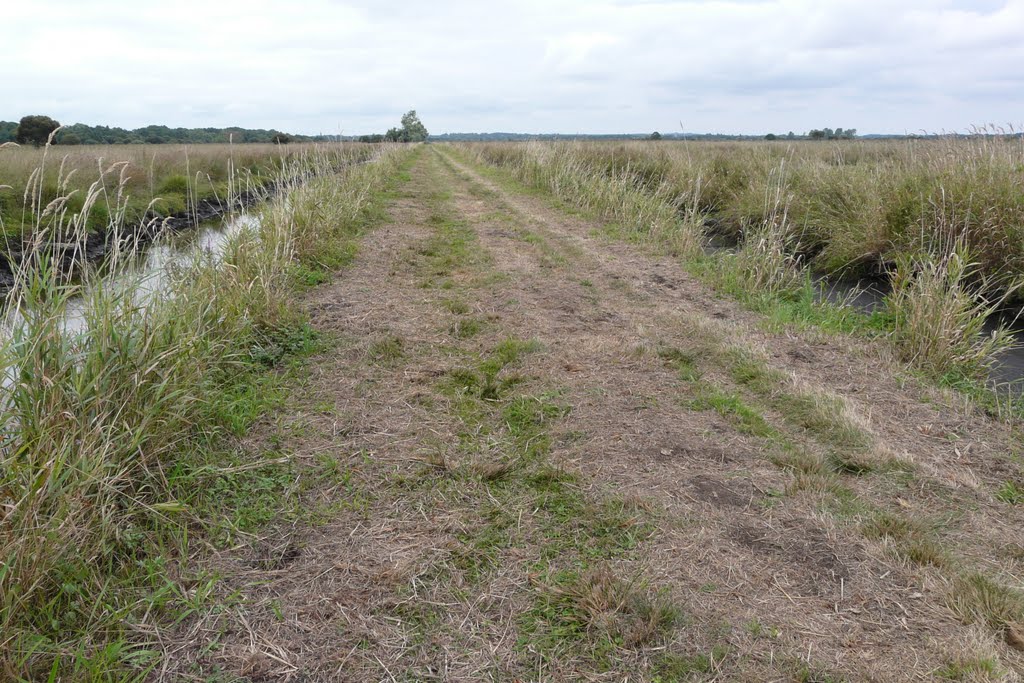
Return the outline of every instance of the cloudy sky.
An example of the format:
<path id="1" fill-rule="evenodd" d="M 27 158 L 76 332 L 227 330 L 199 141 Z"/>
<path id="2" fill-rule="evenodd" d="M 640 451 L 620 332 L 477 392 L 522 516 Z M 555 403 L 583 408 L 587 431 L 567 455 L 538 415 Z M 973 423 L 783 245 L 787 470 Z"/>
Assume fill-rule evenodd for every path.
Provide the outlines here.
<path id="1" fill-rule="evenodd" d="M 524 0 L 520 1 L 326 0 L 36 0 L 5 3 L 0 21 L 0 63 L 6 64 L 0 107 L 0 120 L 15 120 L 28 113 L 44 113 L 62 121 L 137 127 L 154 123 L 185 127 L 241 125 L 306 133 L 362 134 L 396 126 L 401 113 L 415 107 L 431 133 L 500 131 L 582 133 L 660 131 L 743 133 L 803 131 L 816 127 L 856 127 L 861 133 L 965 130 L 979 124 L 1024 124 L 1024 0 Z"/>

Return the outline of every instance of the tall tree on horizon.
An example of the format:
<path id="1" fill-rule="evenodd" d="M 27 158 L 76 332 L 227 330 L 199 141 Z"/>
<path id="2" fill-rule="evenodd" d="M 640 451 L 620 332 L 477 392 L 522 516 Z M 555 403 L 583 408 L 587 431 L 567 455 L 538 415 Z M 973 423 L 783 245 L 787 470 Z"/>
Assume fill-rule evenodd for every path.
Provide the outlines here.
<path id="1" fill-rule="evenodd" d="M 59 122 L 47 116 L 41 115 L 27 115 L 21 119 L 15 133 L 15 141 L 19 144 L 32 144 L 37 147 L 41 146 L 47 142 L 51 133 L 60 127 Z"/>

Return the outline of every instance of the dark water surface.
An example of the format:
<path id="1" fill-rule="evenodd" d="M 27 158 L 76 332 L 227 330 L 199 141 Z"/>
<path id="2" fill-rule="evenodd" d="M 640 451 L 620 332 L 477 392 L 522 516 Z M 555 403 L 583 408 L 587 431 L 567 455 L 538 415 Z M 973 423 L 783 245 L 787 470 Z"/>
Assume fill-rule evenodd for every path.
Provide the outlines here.
<path id="1" fill-rule="evenodd" d="M 868 313 L 883 309 L 885 305 L 885 298 L 889 291 L 888 283 L 878 278 L 867 278 L 859 280 L 842 280 L 821 274 L 815 274 L 813 280 L 821 298 L 837 304 L 847 304 L 858 310 Z M 1009 312 L 992 316 L 986 324 L 985 329 L 987 333 L 993 332 L 1000 323 L 1006 326 L 1013 332 L 1017 345 L 999 356 L 990 373 L 990 379 L 998 384 L 1011 383 L 1015 392 L 1024 392 L 1024 316 L 1017 312 Z"/>

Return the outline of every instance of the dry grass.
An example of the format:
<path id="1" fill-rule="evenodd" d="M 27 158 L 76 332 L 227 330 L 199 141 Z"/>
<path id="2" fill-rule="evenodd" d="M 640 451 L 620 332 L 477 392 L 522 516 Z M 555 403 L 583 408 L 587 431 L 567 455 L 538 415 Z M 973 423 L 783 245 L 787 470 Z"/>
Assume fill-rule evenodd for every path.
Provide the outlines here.
<path id="1" fill-rule="evenodd" d="M 61 195 L 43 208 L 44 195 L 32 179 L 33 215 L 46 217 L 17 270 L 5 302 L 0 359 L 7 380 L 0 387 L 2 449 L 0 453 L 0 597 L 0 669 L 12 677 L 38 678 L 47 670 L 71 679 L 115 671 L 132 661 L 137 645 L 126 642 L 122 621 L 147 620 L 174 585 L 161 569 L 171 555 L 186 554 L 191 520 L 184 499 L 196 501 L 192 470 L 223 425 L 215 422 L 233 374 L 278 341 L 302 345 L 302 315 L 293 308 L 297 263 L 317 256 L 303 246 L 339 239 L 362 209 L 359 198 L 394 170 L 395 154 L 388 151 L 378 164 L 350 168 L 345 176 L 332 176 L 334 155 L 310 150 L 296 166 L 321 170 L 318 178 L 300 186 L 293 168 L 285 168 L 285 199 L 269 206 L 229 237 L 219 253 L 196 251 L 169 263 L 155 281 L 138 244 L 129 240 L 100 265 L 89 261 L 83 248 L 89 234 L 88 211 L 68 211 L 67 198 L 75 193 L 66 159 L 55 181 Z M 138 234 L 125 213 L 130 180 L 124 163 L 114 165 L 88 188 L 82 205 L 113 202 L 106 231 L 115 236 Z M 318 221 L 301 219 L 311 205 L 318 208 Z M 79 311 L 79 324 L 67 323 L 71 307 Z M 46 166 L 29 175 L 46 178 Z"/>

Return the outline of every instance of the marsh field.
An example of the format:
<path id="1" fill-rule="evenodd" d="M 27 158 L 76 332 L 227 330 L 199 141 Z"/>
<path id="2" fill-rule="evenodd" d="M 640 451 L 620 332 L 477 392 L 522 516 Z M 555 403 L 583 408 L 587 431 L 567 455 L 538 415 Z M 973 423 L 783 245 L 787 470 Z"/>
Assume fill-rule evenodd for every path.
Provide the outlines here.
<path id="1" fill-rule="evenodd" d="M 1024 142 L 1018 135 L 913 140 L 734 143 L 672 142 L 254 145 L 0 148 L 0 219 L 10 275 L 0 353 L 0 673 L 5 680 L 98 681 L 1017 681 L 1024 670 L 1024 474 L 1020 389 L 993 370 L 1017 343 L 1011 324 L 1024 298 Z M 169 223 L 203 206 L 221 215 L 216 248 Z M 873 308 L 855 305 L 857 284 L 880 291 Z"/>

